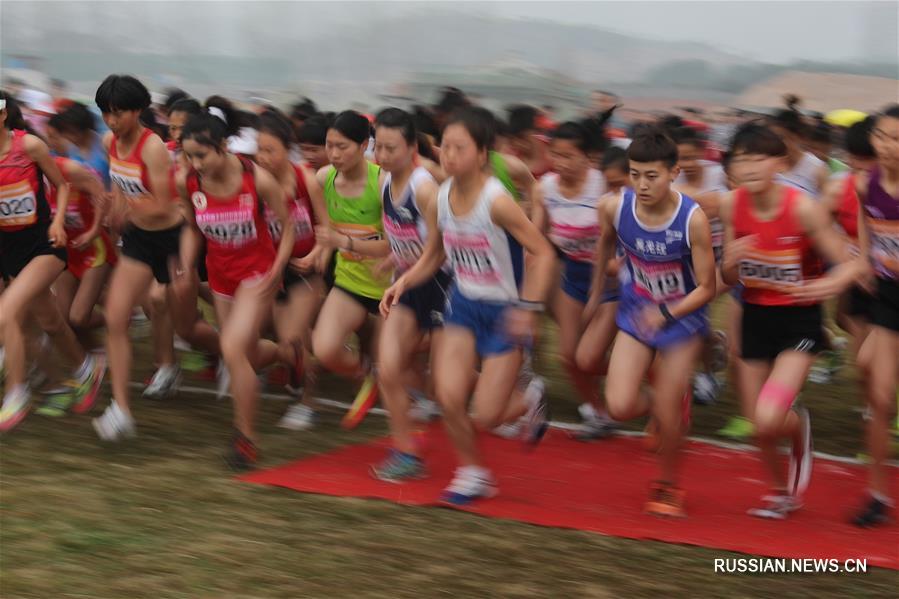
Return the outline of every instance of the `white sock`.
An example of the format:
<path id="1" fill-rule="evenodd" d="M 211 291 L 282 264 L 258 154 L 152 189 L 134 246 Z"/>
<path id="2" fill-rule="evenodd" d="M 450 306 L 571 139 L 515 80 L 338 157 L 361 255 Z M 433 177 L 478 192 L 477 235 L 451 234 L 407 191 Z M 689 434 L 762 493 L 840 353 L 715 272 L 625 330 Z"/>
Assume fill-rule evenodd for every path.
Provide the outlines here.
<path id="1" fill-rule="evenodd" d="M 13 387 L 4 397 L 4 404 L 8 401 L 13 401 L 22 398 L 27 397 L 28 393 L 28 388 L 27 384 L 20 384 Z"/>
<path id="2" fill-rule="evenodd" d="M 458 468 L 457 473 L 460 477 L 461 476 L 483 479 L 492 479 L 490 469 L 480 466 L 470 465 L 468 466 L 463 466 Z"/>

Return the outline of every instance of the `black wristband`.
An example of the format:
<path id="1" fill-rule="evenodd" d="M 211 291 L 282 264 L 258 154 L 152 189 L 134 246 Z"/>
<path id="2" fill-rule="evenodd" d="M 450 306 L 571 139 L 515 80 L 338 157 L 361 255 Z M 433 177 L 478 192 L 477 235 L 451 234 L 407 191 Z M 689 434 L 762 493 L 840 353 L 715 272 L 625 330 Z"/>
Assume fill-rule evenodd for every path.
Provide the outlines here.
<path id="1" fill-rule="evenodd" d="M 666 323 L 671 324 L 677 321 L 676 320 L 671 313 L 665 303 L 661 303 L 663 304 L 659 304 L 659 309 L 661 313 L 665 319 Z"/>

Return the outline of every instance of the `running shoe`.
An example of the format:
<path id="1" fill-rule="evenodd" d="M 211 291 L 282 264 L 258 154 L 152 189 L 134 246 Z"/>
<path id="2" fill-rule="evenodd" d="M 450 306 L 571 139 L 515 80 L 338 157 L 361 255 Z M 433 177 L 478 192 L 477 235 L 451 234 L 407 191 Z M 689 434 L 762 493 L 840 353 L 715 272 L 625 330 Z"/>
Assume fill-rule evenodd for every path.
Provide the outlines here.
<path id="1" fill-rule="evenodd" d="M 235 430 L 230 446 L 223 458 L 227 465 L 234 471 L 245 471 L 255 469 L 258 459 L 258 448 L 251 440 L 240 432 Z"/>
<path id="2" fill-rule="evenodd" d="M 119 408 L 117 403 L 113 401 L 100 417 L 93 419 L 92 424 L 97 434 L 101 440 L 109 442 L 117 442 L 127 438 L 131 438 L 136 436 L 136 428 L 134 419 Z"/>
<path id="3" fill-rule="evenodd" d="M 89 366 L 82 378 L 73 378 L 63 382 L 60 389 L 61 393 L 70 395 L 72 400 L 71 410 L 77 414 L 86 413 L 92 409 L 96 401 L 106 370 L 106 359 L 104 354 L 97 353 L 88 355 Z"/>
<path id="4" fill-rule="evenodd" d="M 541 441 L 549 427 L 549 411 L 544 380 L 540 377 L 534 376 L 523 396 L 528 406 L 525 416 L 522 437 L 523 442 L 529 447 L 534 447 Z"/>
<path id="5" fill-rule="evenodd" d="M 697 372 L 694 378 L 693 385 L 693 401 L 699 405 L 713 405 L 717 400 L 722 385 L 714 374 L 706 372 Z"/>
<path id="6" fill-rule="evenodd" d="M 764 502 L 762 506 L 757 508 L 752 508 L 746 512 L 751 516 L 767 519 L 785 520 L 790 513 L 799 509 L 802 507 L 802 502 L 798 497 L 776 491 L 774 494 L 763 496 L 762 501 Z"/>
<path id="7" fill-rule="evenodd" d="M 159 368 L 154 374 L 149 383 L 143 392 L 142 396 L 147 399 L 158 400 L 170 399 L 177 394 L 181 384 L 182 378 L 182 373 L 181 368 L 177 365 L 166 365 Z"/>
<path id="8" fill-rule="evenodd" d="M 365 378 L 350 408 L 342 420 L 341 425 L 344 429 L 351 430 L 358 426 L 376 402 L 378 397 L 378 388 L 374 374 L 370 373 Z"/>
<path id="9" fill-rule="evenodd" d="M 437 403 L 428 398 L 424 393 L 416 390 L 411 390 L 409 393 L 412 400 L 412 404 L 409 410 L 409 415 L 412 420 L 421 423 L 426 423 L 431 421 L 440 416 L 440 409 Z"/>
<path id="10" fill-rule="evenodd" d="M 11 430 L 21 422 L 27 415 L 29 409 L 30 399 L 30 390 L 26 384 L 25 386 L 20 386 L 4 396 L 2 406 L 0 406 L 0 432 L 7 432 Z"/>
<path id="11" fill-rule="evenodd" d="M 582 404 L 577 408 L 582 421 L 580 430 L 572 433 L 571 437 L 579 441 L 589 441 L 607 438 L 612 435 L 619 427 L 618 423 L 611 419 L 605 414 L 601 414 L 590 404 Z"/>
<path id="12" fill-rule="evenodd" d="M 491 430 L 492 434 L 505 439 L 516 439 L 521 437 L 524 426 L 523 418 L 515 422 L 502 424 L 496 427 Z"/>
<path id="13" fill-rule="evenodd" d="M 448 504 L 459 506 L 466 505 L 478 499 L 495 497 L 498 492 L 494 479 L 488 470 L 482 468 L 482 473 L 473 473 L 469 467 L 461 467 L 456 469 L 454 478 L 441 495 L 441 501 Z"/>
<path id="14" fill-rule="evenodd" d="M 792 447 L 789 464 L 788 491 L 793 497 L 801 497 L 804 493 L 808 486 L 812 470 L 813 458 L 812 438 L 809 412 L 805 407 L 795 404 L 793 408 L 800 420 L 800 442 Z"/>
<path id="15" fill-rule="evenodd" d="M 891 506 L 885 502 L 878 499 L 870 495 L 868 501 L 860 511 L 852 518 L 851 522 L 855 525 L 859 527 L 867 528 L 891 523 L 892 519 L 890 515 Z"/>
<path id="16" fill-rule="evenodd" d="M 35 410 L 35 414 L 48 417 L 61 417 L 66 415 L 73 405 L 74 399 L 72 395 L 64 391 L 55 393 L 48 393 L 45 401 L 40 407 Z"/>
<path id="17" fill-rule="evenodd" d="M 314 410 L 310 407 L 302 403 L 297 402 L 289 406 L 287 410 L 278 423 L 279 427 L 295 431 L 302 431 L 309 430 L 315 427 L 316 423 L 316 415 Z"/>
<path id="18" fill-rule="evenodd" d="M 723 428 L 717 431 L 716 434 L 722 436 L 737 440 L 744 440 L 753 436 L 754 432 L 754 427 L 752 422 L 748 419 L 741 416 L 735 416 L 730 419 Z"/>
<path id="19" fill-rule="evenodd" d="M 378 465 L 374 465 L 370 467 L 370 473 L 375 478 L 386 482 L 399 483 L 422 479 L 427 477 L 423 462 L 419 457 L 412 454 L 402 452 L 394 448 L 391 448 L 386 459 Z"/>
<path id="20" fill-rule="evenodd" d="M 658 481 L 651 485 L 649 498 L 644 507 L 644 511 L 648 514 L 660 517 L 673 518 L 686 518 L 686 513 L 684 507 L 684 503 L 685 495 L 684 491 L 669 483 Z"/>

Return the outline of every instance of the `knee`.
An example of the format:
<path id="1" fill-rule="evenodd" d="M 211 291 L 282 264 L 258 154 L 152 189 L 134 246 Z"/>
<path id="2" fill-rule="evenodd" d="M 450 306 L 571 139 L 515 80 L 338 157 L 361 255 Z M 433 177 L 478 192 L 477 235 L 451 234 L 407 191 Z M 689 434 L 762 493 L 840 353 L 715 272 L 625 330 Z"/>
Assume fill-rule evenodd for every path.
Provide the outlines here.
<path id="1" fill-rule="evenodd" d="M 92 310 L 80 310 L 72 309 L 69 314 L 69 323 L 71 327 L 78 329 L 83 329 L 88 327 L 90 323 L 92 312 Z"/>
<path id="2" fill-rule="evenodd" d="M 503 424 L 502 419 L 502 414 L 497 411 L 489 411 L 479 410 L 469 416 L 475 428 L 480 432 L 488 432 Z"/>
<path id="3" fill-rule="evenodd" d="M 457 418 L 466 415 L 467 409 L 467 402 L 465 397 L 460 394 L 450 382 L 444 383 L 438 381 L 435 387 L 435 396 L 443 411 L 444 417 L 451 418 Z"/>

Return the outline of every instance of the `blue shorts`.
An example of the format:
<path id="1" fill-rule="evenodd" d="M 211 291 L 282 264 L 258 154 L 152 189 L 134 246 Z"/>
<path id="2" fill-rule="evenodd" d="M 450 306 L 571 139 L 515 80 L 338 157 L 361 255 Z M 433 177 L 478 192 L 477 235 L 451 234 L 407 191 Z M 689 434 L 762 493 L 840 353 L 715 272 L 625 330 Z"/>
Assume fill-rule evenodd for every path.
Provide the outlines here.
<path id="1" fill-rule="evenodd" d="M 562 291 L 577 302 L 584 304 L 588 302 L 593 273 L 593 264 L 585 262 L 580 262 L 568 259 L 563 259 L 563 265 L 561 285 Z M 602 303 L 620 301 L 618 282 L 615 277 L 607 278 L 607 282 L 601 298 Z"/>
<path id="2" fill-rule="evenodd" d="M 706 306 L 663 327 L 650 337 L 643 336 L 637 325 L 637 319 L 645 306 L 654 304 L 649 300 L 638 295 L 626 288 L 623 292 L 616 316 L 616 323 L 620 331 L 628 334 L 652 349 L 661 350 L 684 342 L 696 336 L 706 336 L 709 331 L 709 327 Z"/>
<path id="3" fill-rule="evenodd" d="M 440 270 L 431 280 L 420 286 L 405 292 L 399 299 L 399 304 L 408 308 L 414 313 L 419 329 L 423 331 L 428 331 L 444 326 L 444 313 L 446 309 L 448 300 L 448 291 L 452 282 L 452 275 Z"/>
<path id="4" fill-rule="evenodd" d="M 521 344 L 517 344 L 506 335 L 505 324 L 505 311 L 510 305 L 506 303 L 498 303 L 475 300 L 471 300 L 465 297 L 454 288 L 445 312 L 445 325 L 450 326 L 457 326 L 467 329 L 472 332 L 476 340 L 476 350 L 479 356 L 484 357 L 506 353 L 519 348 Z"/>

